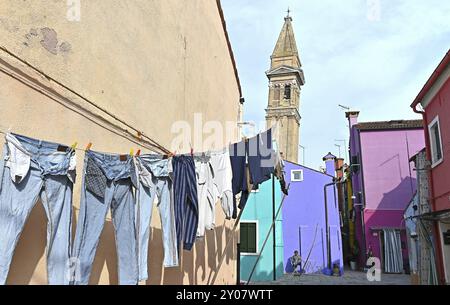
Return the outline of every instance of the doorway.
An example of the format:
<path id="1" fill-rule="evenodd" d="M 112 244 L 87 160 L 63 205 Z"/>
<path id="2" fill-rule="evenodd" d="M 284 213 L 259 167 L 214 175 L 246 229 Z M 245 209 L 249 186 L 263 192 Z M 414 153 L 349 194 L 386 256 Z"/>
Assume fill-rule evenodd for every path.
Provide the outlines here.
<path id="1" fill-rule="evenodd" d="M 403 273 L 403 257 L 402 250 L 401 235 L 399 230 L 391 229 L 384 229 L 380 231 L 380 243 L 381 261 L 383 268 L 384 273 L 390 273 L 399 274 Z"/>

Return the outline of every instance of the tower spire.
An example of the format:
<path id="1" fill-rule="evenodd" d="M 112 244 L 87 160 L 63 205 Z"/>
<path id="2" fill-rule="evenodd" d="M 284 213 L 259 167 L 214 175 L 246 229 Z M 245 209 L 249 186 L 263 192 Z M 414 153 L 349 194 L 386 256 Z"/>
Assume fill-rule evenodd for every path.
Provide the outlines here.
<path id="1" fill-rule="evenodd" d="M 300 123 L 301 117 L 299 111 L 301 86 L 304 86 L 305 81 L 297 47 L 292 22 L 291 11 L 288 7 L 284 23 L 272 54 L 270 70 L 266 72 L 269 82 L 269 87 L 268 106 L 266 110 L 266 121 L 268 127 L 281 123 L 276 136 L 279 149 L 285 159 L 292 162 L 298 162 Z"/>
<path id="2" fill-rule="evenodd" d="M 298 56 L 298 52 L 294 33 L 292 23 L 292 18 L 290 15 L 291 11 L 288 7 L 287 15 L 284 19 L 284 24 L 281 31 L 272 55 L 274 57 Z"/>

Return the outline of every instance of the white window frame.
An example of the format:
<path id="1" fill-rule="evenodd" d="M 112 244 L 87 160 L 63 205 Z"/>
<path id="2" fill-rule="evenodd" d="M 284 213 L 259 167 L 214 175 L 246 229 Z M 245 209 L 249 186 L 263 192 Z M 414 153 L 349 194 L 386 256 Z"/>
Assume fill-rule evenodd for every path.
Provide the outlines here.
<path id="1" fill-rule="evenodd" d="M 240 221 L 241 225 L 243 223 L 249 224 L 247 223 L 252 223 L 256 224 L 256 251 L 255 253 L 243 252 L 239 253 L 243 256 L 258 256 L 259 254 L 259 224 L 258 220 L 242 220 Z"/>
<path id="2" fill-rule="evenodd" d="M 304 173 L 303 169 L 294 169 L 292 170 L 291 171 L 291 182 L 303 182 L 304 180 Z M 295 179 L 295 175 L 294 173 L 296 172 L 301 172 L 301 179 Z"/>
<path id="3" fill-rule="evenodd" d="M 431 122 L 428 126 L 428 134 L 430 141 L 430 145 L 432 161 L 432 168 L 436 167 L 443 162 L 444 156 L 444 152 L 442 144 L 442 134 L 440 126 L 439 116 L 436 116 Z M 439 132 L 439 138 L 441 150 L 441 157 L 439 160 L 435 160 L 435 150 L 434 135 L 432 132 L 432 127 L 437 124 L 437 125 Z"/>

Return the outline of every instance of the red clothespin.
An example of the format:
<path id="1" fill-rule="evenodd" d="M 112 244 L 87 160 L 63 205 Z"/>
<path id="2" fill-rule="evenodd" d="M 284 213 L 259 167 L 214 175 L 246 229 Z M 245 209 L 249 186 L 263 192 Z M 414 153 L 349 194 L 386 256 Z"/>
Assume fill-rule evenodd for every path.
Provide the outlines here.
<path id="1" fill-rule="evenodd" d="M 139 148 L 137 152 L 136 151 L 136 156 L 140 156 L 141 152 L 141 151 Z"/>
<path id="2" fill-rule="evenodd" d="M 91 141 L 90 143 L 89 141 L 88 145 L 87 145 L 85 150 L 88 151 L 91 149 L 92 145 Z"/>

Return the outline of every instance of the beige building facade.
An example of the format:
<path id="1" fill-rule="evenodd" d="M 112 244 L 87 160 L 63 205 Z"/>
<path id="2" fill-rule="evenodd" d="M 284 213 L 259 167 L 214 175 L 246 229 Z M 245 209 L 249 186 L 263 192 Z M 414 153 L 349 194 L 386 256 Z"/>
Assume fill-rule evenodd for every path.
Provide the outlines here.
<path id="1" fill-rule="evenodd" d="M 271 57 L 271 65 L 270 69 L 266 74 L 269 80 L 269 87 L 268 106 L 266 110 L 266 121 L 268 127 L 277 125 L 277 134 L 276 136 L 280 151 L 285 159 L 298 164 L 299 139 L 300 135 L 300 123 L 301 117 L 299 112 L 301 87 L 305 84 L 304 76 L 293 29 L 292 18 L 288 15 L 285 19 L 284 24 Z"/>
<path id="2" fill-rule="evenodd" d="M 175 122 L 186 122 L 193 128 L 188 132 L 193 136 L 199 133 L 194 127 L 194 119 L 200 117 L 203 123 L 214 121 L 237 128 L 232 133 L 221 137 L 223 145 L 238 139 L 237 123 L 242 118 L 241 90 L 232 52 L 227 34 L 220 1 L 202 0 L 181 1 L 177 0 L 151 1 L 144 0 L 122 1 L 107 0 L 97 1 L 25 1 L 3 0 L 0 6 L 0 132 L 10 131 L 35 138 L 71 145 L 76 141 L 82 150 L 91 141 L 92 150 L 115 153 L 127 153 L 141 149 L 143 154 L 150 152 L 148 143 L 142 142 L 143 133 L 171 151 L 189 152 L 191 144 L 195 152 L 211 148 L 194 139 L 174 148 L 172 141 L 178 134 L 172 129 Z M 232 244 L 226 252 L 223 264 L 217 275 L 216 284 L 234 284 L 236 280 L 236 257 L 234 223 L 225 219 L 221 209 L 217 207 L 216 230 L 207 232 L 205 239 L 197 241 L 192 252 L 183 251 L 180 267 L 164 269 L 160 219 L 156 207 L 153 212 L 149 251 L 149 279 L 146 284 L 208 284 L 216 272 L 227 240 L 232 237 Z M 45 243 L 47 222 L 43 206 L 38 202 L 28 219 L 17 246 L 8 277 L 7 284 L 47 284 Z M 108 214 L 97 252 L 90 281 L 93 284 L 117 284 L 117 262 L 113 225 Z M 77 153 L 77 179 L 74 189 L 74 203 L 75 227 L 78 210 L 84 152 L 80 149 Z"/>

